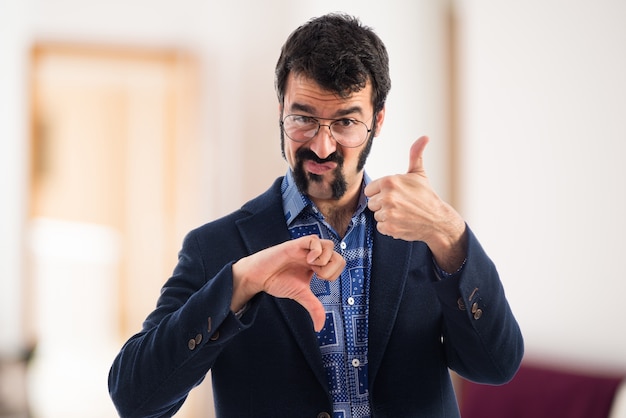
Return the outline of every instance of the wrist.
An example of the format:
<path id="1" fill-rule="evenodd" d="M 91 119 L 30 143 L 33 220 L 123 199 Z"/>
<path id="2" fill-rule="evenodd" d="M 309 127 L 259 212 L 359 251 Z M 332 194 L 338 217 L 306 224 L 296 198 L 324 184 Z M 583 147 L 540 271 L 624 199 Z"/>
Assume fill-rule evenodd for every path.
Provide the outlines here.
<path id="1" fill-rule="evenodd" d="M 257 292 L 251 289 L 250 281 L 246 272 L 248 271 L 245 265 L 246 263 L 245 258 L 238 261 L 232 265 L 233 285 L 233 289 L 231 303 L 230 307 L 232 312 L 238 312 L 243 309 L 247 303 Z"/>
<path id="2" fill-rule="evenodd" d="M 447 272 L 455 272 L 462 266 L 467 256 L 467 238 L 466 225 L 463 219 L 459 217 L 453 220 L 440 223 L 441 227 L 427 243 L 433 255 L 433 257 L 440 268 Z"/>

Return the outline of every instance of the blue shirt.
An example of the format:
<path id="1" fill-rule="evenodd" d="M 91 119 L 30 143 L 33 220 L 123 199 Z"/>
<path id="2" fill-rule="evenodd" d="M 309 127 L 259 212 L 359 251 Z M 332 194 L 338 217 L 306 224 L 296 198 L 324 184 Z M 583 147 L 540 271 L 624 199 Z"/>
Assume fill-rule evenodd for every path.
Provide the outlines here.
<path id="1" fill-rule="evenodd" d="M 310 199 L 299 191 L 289 170 L 283 181 L 282 188 L 283 206 L 287 224 L 292 238 L 315 234 L 322 238 L 332 240 L 335 245 L 335 250 L 345 258 L 346 266 L 338 279 L 332 282 L 319 279 L 314 275 L 311 284 L 312 291 L 320 300 L 326 309 L 326 321 L 324 327 L 318 334 L 318 340 L 334 408 L 333 418 L 370 418 L 370 411 L 368 385 L 368 325 L 369 291 L 374 221 L 372 212 L 367 208 L 367 199 L 362 190 L 356 210 L 352 217 L 345 236 L 341 238 L 325 220 L 320 211 Z M 363 187 L 370 181 L 366 175 Z"/>

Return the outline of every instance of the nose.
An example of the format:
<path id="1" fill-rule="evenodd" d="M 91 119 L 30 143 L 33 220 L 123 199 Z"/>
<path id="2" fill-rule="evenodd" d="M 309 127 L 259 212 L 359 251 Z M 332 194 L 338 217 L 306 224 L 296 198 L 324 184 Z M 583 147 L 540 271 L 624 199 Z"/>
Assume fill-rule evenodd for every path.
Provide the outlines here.
<path id="1" fill-rule="evenodd" d="M 315 152 L 318 157 L 322 159 L 327 158 L 331 154 L 336 151 L 337 144 L 334 138 L 332 137 L 329 125 L 320 124 L 319 130 L 314 138 L 310 142 L 310 149 Z"/>

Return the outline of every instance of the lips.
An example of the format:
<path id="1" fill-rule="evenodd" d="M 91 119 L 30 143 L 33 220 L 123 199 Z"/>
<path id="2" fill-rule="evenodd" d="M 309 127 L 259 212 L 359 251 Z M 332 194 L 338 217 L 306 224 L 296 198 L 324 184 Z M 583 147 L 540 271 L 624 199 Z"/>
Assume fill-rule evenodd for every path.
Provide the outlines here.
<path id="1" fill-rule="evenodd" d="M 319 163 L 309 160 L 307 160 L 303 163 L 305 171 L 318 175 L 322 175 L 327 172 L 334 170 L 337 166 L 337 162 L 331 162 Z"/>

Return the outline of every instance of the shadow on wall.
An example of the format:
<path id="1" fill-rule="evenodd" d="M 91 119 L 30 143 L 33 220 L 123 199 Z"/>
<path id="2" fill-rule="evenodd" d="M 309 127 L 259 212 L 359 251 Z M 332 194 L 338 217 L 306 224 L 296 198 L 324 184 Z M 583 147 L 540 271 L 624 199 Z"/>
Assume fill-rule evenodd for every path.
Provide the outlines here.
<path id="1" fill-rule="evenodd" d="M 28 368 L 35 351 L 34 346 L 15 353 L 0 353 L 0 418 L 27 418 L 31 417 L 28 396 L 28 384 L 27 380 Z"/>

